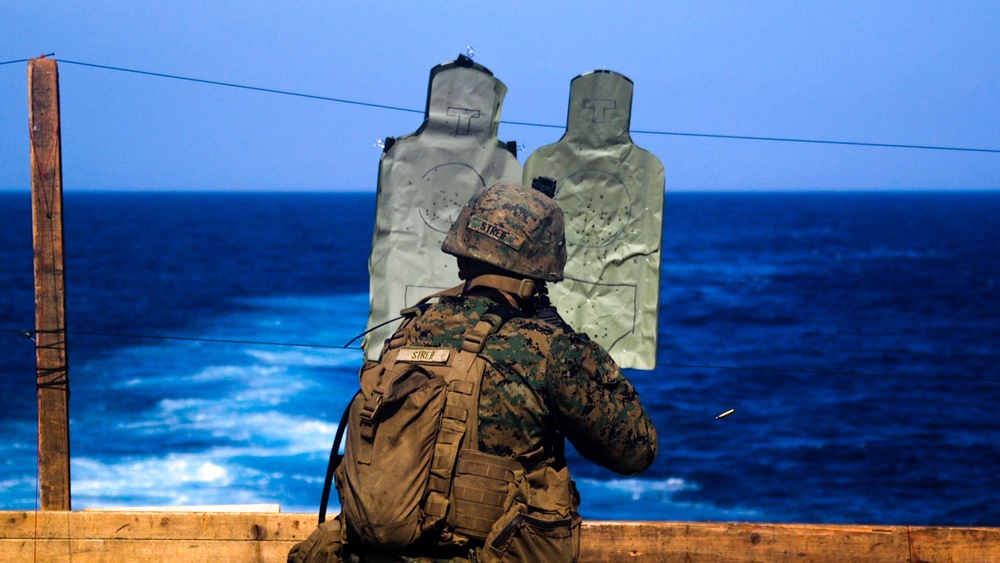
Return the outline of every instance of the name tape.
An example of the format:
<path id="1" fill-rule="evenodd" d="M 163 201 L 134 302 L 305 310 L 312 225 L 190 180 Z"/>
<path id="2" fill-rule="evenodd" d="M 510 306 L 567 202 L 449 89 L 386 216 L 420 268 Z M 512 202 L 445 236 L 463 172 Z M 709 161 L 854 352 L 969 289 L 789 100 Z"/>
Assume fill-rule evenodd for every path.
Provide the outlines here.
<path id="1" fill-rule="evenodd" d="M 517 251 L 524 242 L 524 238 L 518 234 L 491 223 L 479 216 L 472 216 L 469 221 L 468 227 L 469 229 L 494 239 Z"/>
<path id="2" fill-rule="evenodd" d="M 412 348 L 404 347 L 399 350 L 396 360 L 398 362 L 414 363 L 433 364 L 446 364 L 451 355 L 451 350 L 444 348 Z"/>

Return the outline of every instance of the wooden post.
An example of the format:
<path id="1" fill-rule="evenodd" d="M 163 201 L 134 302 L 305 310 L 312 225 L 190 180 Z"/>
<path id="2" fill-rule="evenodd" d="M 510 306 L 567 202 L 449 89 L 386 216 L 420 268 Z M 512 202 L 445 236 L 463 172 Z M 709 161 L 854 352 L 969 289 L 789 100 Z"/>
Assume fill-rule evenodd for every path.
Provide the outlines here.
<path id="1" fill-rule="evenodd" d="M 55 59 L 31 59 L 28 64 L 29 123 L 31 164 L 36 323 L 36 346 L 38 413 L 38 454 L 41 510 L 71 510 L 68 400 L 69 396 L 65 305 L 60 118 L 59 110 L 58 71 Z"/>

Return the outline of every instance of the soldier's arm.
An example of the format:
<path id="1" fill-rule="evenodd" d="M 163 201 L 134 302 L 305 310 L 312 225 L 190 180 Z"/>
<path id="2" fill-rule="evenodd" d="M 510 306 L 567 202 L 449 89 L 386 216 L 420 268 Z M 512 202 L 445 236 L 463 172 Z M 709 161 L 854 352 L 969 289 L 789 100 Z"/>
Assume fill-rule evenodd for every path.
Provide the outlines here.
<path id="1" fill-rule="evenodd" d="M 573 359 L 560 365 L 551 364 L 550 393 L 561 429 L 580 454 L 595 463 L 621 474 L 632 475 L 643 471 L 652 464 L 657 453 L 657 432 L 647 412 L 643 409 L 635 388 L 624 376 L 615 362 L 600 346 L 581 335 L 561 335 L 553 343 L 553 356 Z"/>

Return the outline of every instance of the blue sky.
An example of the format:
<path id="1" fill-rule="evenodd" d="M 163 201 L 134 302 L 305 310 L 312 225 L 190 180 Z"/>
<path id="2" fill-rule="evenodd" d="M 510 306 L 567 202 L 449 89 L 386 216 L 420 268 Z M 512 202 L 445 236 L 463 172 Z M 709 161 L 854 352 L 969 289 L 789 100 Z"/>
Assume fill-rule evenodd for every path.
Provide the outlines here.
<path id="1" fill-rule="evenodd" d="M 565 124 L 570 79 L 581 73 L 607 67 L 635 81 L 632 130 L 1000 149 L 1000 1 L 924 2 L 558 2 L 318 2 L 125 1 L 71 2 L 12 0 L 0 4 L 0 62 L 55 52 L 60 65 L 65 190 L 374 190 L 380 153 L 375 140 L 414 132 L 420 124 L 420 114 L 242 90 L 99 69 L 68 63 L 76 61 L 423 110 L 430 68 L 474 48 L 474 58 L 508 86 L 502 120 L 558 125 Z M 657 155 L 666 167 L 668 191 L 839 189 L 1000 189 L 1000 154 L 861 147 L 635 134 L 634 142 Z M 25 63 L 0 65 L 0 189 L 29 189 Z M 559 129 L 503 124 L 499 139 L 525 145 L 520 158 L 562 136 Z"/>

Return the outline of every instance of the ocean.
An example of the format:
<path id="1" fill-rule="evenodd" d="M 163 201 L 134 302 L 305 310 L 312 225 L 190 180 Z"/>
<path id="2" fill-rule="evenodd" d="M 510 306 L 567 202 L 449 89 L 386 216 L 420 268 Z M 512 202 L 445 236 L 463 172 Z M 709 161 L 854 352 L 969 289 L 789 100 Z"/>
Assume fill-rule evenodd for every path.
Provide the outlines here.
<path id="1" fill-rule="evenodd" d="M 1000 368 L 1000 192 L 667 193 L 665 203 L 657 369 L 626 371 L 660 430 L 660 454 L 652 469 L 636 477 L 617 476 L 569 452 L 585 518 L 600 519 L 1000 526 Z M 68 192 L 64 199 L 68 325 L 73 508 L 200 504 L 277 503 L 284 512 L 316 512 L 335 425 L 356 384 L 362 353 L 352 339 L 365 329 L 368 304 L 368 262 L 374 217 L 375 194 Z M 34 328 L 30 196 L 27 192 L 0 192 L 0 498 L 0 510 L 37 509 L 34 344 L 18 332 Z"/>

